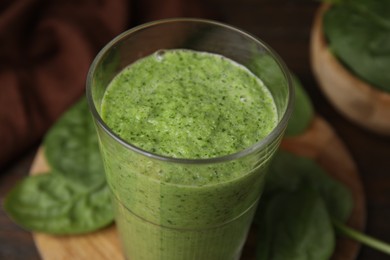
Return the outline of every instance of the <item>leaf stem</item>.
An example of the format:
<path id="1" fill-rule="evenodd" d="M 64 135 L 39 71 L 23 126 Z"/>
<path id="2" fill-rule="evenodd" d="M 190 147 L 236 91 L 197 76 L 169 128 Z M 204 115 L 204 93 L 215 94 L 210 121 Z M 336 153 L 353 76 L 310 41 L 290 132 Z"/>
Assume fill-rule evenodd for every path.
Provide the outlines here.
<path id="1" fill-rule="evenodd" d="M 364 244 L 377 250 L 387 254 L 390 255 L 390 244 L 389 244 L 385 242 L 369 236 L 347 226 L 341 222 L 335 219 L 332 219 L 333 224 L 337 232 L 348 237 Z"/>

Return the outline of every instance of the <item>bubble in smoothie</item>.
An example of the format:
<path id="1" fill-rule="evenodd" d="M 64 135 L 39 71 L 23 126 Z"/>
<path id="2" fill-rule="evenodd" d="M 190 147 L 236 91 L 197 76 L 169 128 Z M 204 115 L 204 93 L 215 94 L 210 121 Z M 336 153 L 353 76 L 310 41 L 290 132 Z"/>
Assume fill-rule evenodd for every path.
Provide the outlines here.
<path id="1" fill-rule="evenodd" d="M 155 59 L 159 62 L 163 61 L 165 53 L 165 50 L 161 50 L 157 51 L 154 55 L 155 55 Z"/>

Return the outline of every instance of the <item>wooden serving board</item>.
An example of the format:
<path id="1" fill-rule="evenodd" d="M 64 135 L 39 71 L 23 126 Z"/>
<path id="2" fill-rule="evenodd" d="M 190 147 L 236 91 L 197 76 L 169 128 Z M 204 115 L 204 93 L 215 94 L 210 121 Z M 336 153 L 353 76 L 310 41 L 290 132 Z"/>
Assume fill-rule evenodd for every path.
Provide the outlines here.
<path id="1" fill-rule="evenodd" d="M 355 165 L 346 148 L 326 121 L 317 116 L 313 121 L 309 129 L 302 135 L 297 137 L 285 139 L 282 144 L 282 148 L 293 153 L 311 158 L 318 162 L 331 176 L 346 184 L 353 195 L 354 205 L 353 211 L 348 222 L 350 226 L 358 230 L 363 230 L 365 222 L 365 200 L 363 188 Z M 119 260 L 124 259 L 115 225 L 114 225 L 90 234 L 73 236 L 55 236 L 39 233 L 32 233 L 39 252 L 44 260 L 73 259 L 92 259 L 97 260 L 102 259 L 114 259 Z M 338 238 L 337 243 L 337 247 L 332 259 L 342 259 L 344 260 L 355 259 L 359 250 L 359 244 L 346 238 Z M 37 174 L 48 171 L 48 166 L 44 158 L 43 149 L 40 148 L 31 169 L 31 174 Z M 248 242 L 244 249 L 242 260 L 254 259 L 254 255 L 255 249 L 251 240 L 251 236 L 249 236 Z"/>

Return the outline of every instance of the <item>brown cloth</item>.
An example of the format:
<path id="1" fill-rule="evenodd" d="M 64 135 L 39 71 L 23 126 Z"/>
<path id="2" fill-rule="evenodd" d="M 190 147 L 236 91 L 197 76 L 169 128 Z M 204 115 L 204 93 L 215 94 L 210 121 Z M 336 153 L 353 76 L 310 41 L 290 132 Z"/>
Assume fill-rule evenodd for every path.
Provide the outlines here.
<path id="1" fill-rule="evenodd" d="M 211 10 L 202 5 L 203 1 L 197 0 L 166 0 L 162 1 L 148 0 L 57 0 L 53 1 L 45 0 L 4 0 L 0 4 L 0 170 L 32 146 L 36 145 L 49 128 L 66 109 L 84 94 L 86 76 L 90 65 L 97 52 L 110 40 L 119 33 L 132 26 L 153 20 L 171 17 L 197 17 L 210 18 Z"/>
<path id="2" fill-rule="evenodd" d="M 86 75 L 91 62 L 101 47 L 117 34 L 124 30 L 128 21 L 128 4 L 126 0 L 80 0 L 76 1 L 66 0 L 47 1 L 43 0 L 7 0 L 0 3 L 0 142 L 0 169 L 13 158 L 38 141 L 49 127 L 59 116 L 68 107 L 84 94 Z"/>

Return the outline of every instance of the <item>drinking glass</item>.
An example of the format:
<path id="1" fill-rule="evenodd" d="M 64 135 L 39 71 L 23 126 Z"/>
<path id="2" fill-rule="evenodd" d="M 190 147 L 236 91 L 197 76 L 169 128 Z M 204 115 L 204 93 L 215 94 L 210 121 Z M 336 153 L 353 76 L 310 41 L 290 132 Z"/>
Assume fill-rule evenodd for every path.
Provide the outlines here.
<path id="1" fill-rule="evenodd" d="M 123 251 L 127 259 L 137 260 L 142 259 L 164 259 L 171 260 L 180 259 L 223 260 L 239 258 L 259 200 L 263 189 L 268 164 L 280 143 L 292 109 L 293 89 L 288 70 L 278 55 L 259 39 L 237 28 L 213 21 L 197 19 L 167 19 L 146 24 L 136 27 L 119 35 L 105 46 L 95 59 L 90 69 L 87 80 L 87 97 L 100 142 L 101 153 L 116 215 L 116 224 L 121 238 Z M 244 66 L 265 83 L 272 95 L 277 109 L 278 122 L 275 128 L 262 140 L 238 152 L 221 157 L 201 159 L 190 159 L 172 158 L 146 151 L 122 139 L 111 129 L 107 126 L 101 116 L 101 104 L 106 89 L 113 78 L 125 68 L 140 59 L 157 51 L 169 49 L 182 49 L 205 52 L 222 55 Z M 181 183 L 179 177 L 185 174 L 208 177 L 211 173 L 221 176 L 233 175 L 238 177 L 200 185 Z M 171 180 L 161 180 L 154 176 L 164 176 L 166 172 L 175 177 Z"/>

